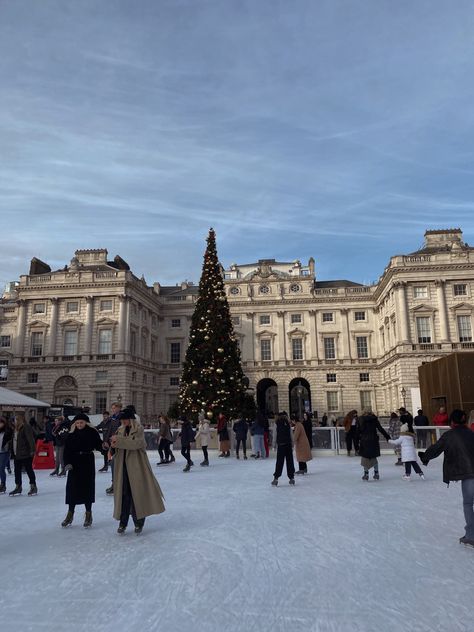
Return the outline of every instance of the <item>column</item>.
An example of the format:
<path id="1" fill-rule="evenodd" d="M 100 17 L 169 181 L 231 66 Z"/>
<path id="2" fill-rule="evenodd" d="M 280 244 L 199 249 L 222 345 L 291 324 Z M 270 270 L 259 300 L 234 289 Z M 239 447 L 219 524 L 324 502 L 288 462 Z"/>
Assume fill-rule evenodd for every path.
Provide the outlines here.
<path id="1" fill-rule="evenodd" d="M 343 348 L 342 353 L 340 357 L 346 359 L 350 359 L 351 357 L 350 339 L 349 328 L 349 309 L 340 309 L 341 319 L 341 324 L 342 342 Z"/>
<path id="2" fill-rule="evenodd" d="M 256 361 L 256 357 L 255 350 L 257 343 L 255 336 L 255 327 L 254 318 L 255 314 L 252 312 L 248 312 L 250 313 L 246 313 L 246 318 L 250 321 L 251 333 L 250 331 L 251 357 L 251 361 L 254 362 Z M 242 351 L 243 352 L 243 348 Z"/>
<path id="3" fill-rule="evenodd" d="M 319 353 L 318 355 L 317 332 L 317 310 L 310 310 L 309 313 L 310 337 L 310 360 L 314 360 L 318 359 Z"/>
<path id="4" fill-rule="evenodd" d="M 93 322 L 93 318 L 94 298 L 89 296 L 90 297 L 86 297 L 86 323 L 84 341 L 84 353 L 91 355 L 92 340 Z"/>
<path id="5" fill-rule="evenodd" d="M 435 281 L 435 284 L 437 292 L 437 298 L 440 322 L 440 328 L 441 342 L 449 342 L 449 331 L 448 316 L 446 299 L 445 290 L 445 280 L 439 280 Z"/>
<path id="6" fill-rule="evenodd" d="M 283 361 L 284 364 L 287 360 L 286 355 L 286 344 L 285 321 L 284 322 L 285 312 L 281 311 L 277 312 L 278 320 L 278 360 Z"/>
<path id="7" fill-rule="evenodd" d="M 18 314 L 16 335 L 15 354 L 21 357 L 24 355 L 24 340 L 25 336 L 26 314 L 26 309 L 27 305 L 25 300 L 22 299 L 18 301 Z"/>
<path id="8" fill-rule="evenodd" d="M 406 295 L 406 282 L 399 281 L 394 283 L 395 293 L 395 303 L 397 318 L 399 337 L 398 342 L 405 343 L 410 342 L 409 328 Z"/>
<path id="9" fill-rule="evenodd" d="M 51 318 L 50 322 L 49 345 L 49 349 L 48 353 L 53 356 L 56 355 L 57 330 L 58 318 L 58 309 L 59 307 L 57 298 L 51 298 Z"/>
<path id="10" fill-rule="evenodd" d="M 127 309 L 128 297 L 122 294 L 119 298 L 119 324 L 118 347 L 118 353 L 124 353 L 126 349 L 126 337 L 127 315 Z"/>

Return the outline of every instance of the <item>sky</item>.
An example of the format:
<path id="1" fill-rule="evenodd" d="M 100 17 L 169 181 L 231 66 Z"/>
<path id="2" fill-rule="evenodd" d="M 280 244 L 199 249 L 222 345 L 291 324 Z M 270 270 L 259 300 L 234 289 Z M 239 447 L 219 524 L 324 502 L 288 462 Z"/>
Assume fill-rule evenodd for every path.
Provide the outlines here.
<path id="1" fill-rule="evenodd" d="M 33 255 L 58 268 L 69 262 L 77 248 L 107 248 L 111 258 L 119 253 L 139 276 L 166 284 L 199 279 L 208 228 L 215 227 L 220 259 L 225 266 L 268 258 L 287 260 L 315 258 L 319 280 L 346 278 L 367 284 L 377 279 L 392 255 L 415 251 L 422 244 L 425 229 L 462 227 L 465 240 L 474 244 L 474 4 L 463 0 L 218 0 L 0 0 L 0 285 L 26 274 Z"/>

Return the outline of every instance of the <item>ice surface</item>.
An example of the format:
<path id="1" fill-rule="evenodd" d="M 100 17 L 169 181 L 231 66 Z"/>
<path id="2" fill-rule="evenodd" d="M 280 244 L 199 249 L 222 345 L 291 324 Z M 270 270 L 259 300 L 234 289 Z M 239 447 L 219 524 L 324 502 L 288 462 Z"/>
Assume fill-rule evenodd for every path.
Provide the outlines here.
<path id="1" fill-rule="evenodd" d="M 33 498 L 0 496 L 2 581 L 0 591 L 0 630 L 73 632 L 146 631 L 175 632 L 267 632 L 309 632 L 474 631 L 474 551 L 457 543 L 464 530 L 460 484 L 452 484 L 448 490 L 441 480 L 441 458 L 426 467 L 426 480 L 401 481 L 402 470 L 391 456 L 381 457 L 381 481 L 364 483 L 358 458 L 320 457 L 309 463 L 309 475 L 297 478 L 295 488 L 290 487 L 284 474 L 277 489 L 270 486 L 275 461 L 222 459 L 212 452 L 210 468 L 194 467 L 189 474 L 182 473 L 183 462 L 157 469 L 155 455 L 149 454 L 166 498 L 167 513 L 147 519 L 143 535 L 136 537 L 131 529 L 124 537 L 116 534 L 117 523 L 112 518 L 112 499 L 103 492 L 110 482 L 110 474 L 97 474 L 97 501 L 93 507 L 94 525 L 89 531 L 82 527 L 83 510 L 77 511 L 74 525 L 64 530 L 59 525 L 65 514 L 64 495 L 65 479 L 50 478 L 47 471 L 38 472 L 39 495 Z M 13 476 L 7 480 L 8 489 L 13 489 Z M 193 457 L 197 464 L 201 455 L 196 452 Z"/>

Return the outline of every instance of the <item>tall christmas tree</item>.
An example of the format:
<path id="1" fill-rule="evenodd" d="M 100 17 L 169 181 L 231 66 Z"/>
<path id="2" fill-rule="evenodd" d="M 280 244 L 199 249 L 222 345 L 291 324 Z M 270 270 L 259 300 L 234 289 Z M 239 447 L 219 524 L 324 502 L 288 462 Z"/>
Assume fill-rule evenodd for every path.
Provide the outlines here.
<path id="1" fill-rule="evenodd" d="M 191 324 L 189 345 L 186 353 L 179 396 L 179 406 L 181 413 L 192 415 L 204 409 L 209 420 L 216 421 L 219 413 L 224 413 L 228 419 L 239 413 L 242 406 L 245 393 L 245 379 L 241 368 L 240 351 L 234 332 L 228 303 L 224 288 L 223 274 L 217 255 L 215 233 L 211 227 L 207 240 L 207 245 L 199 287 L 199 293 Z"/>

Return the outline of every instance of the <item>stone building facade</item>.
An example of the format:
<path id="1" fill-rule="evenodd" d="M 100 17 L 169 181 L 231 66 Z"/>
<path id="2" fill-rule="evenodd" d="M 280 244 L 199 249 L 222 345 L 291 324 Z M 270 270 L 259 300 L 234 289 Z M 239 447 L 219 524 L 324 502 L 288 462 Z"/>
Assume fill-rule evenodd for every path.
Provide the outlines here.
<path id="1" fill-rule="evenodd" d="M 260 407 L 270 411 L 285 409 L 296 413 L 306 409 L 340 415 L 352 408 L 371 408 L 384 415 L 405 403 L 410 408 L 417 405 L 418 365 L 459 349 L 473 349 L 472 326 L 474 279 L 474 249 L 464 243 L 460 229 L 426 231 L 424 247 L 413 253 L 392 257 L 376 285 L 366 286 L 346 280 L 320 281 L 315 276 L 315 262 L 262 260 L 251 264 L 230 266 L 224 272 L 228 298 L 242 354 L 243 368 Z M 54 403 L 72 402 L 100 412 L 117 399 L 134 404 L 146 420 L 175 402 L 198 287 L 188 282 L 175 286 L 150 285 L 134 276 L 120 256 L 108 262 L 106 250 L 79 250 L 66 268 L 53 273 L 44 263 L 33 260 L 29 275 L 25 275 L 5 295 L 0 304 L 0 364 L 8 365 L 8 378 L 2 382 L 9 387 Z"/>

